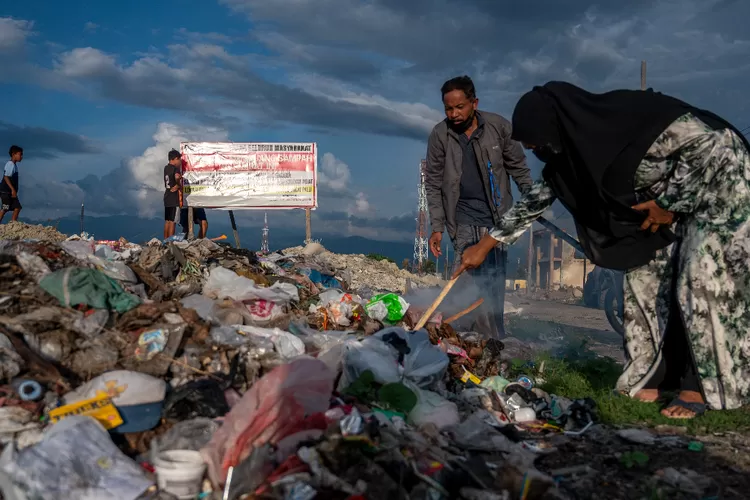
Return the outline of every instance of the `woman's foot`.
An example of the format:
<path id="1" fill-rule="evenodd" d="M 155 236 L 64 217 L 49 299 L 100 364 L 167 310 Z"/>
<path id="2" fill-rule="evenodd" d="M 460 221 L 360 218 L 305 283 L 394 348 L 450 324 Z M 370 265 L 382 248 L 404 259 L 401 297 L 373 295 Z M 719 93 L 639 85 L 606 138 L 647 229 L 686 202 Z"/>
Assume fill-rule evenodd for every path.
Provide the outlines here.
<path id="1" fill-rule="evenodd" d="M 636 393 L 632 398 L 642 402 L 653 403 L 659 400 L 659 393 L 658 389 L 642 389 Z"/>
<path id="2" fill-rule="evenodd" d="M 701 394 L 695 391 L 681 391 L 676 399 L 671 402 L 666 408 L 661 411 L 661 414 L 668 418 L 677 419 L 691 419 L 704 413 L 707 408 Z"/>

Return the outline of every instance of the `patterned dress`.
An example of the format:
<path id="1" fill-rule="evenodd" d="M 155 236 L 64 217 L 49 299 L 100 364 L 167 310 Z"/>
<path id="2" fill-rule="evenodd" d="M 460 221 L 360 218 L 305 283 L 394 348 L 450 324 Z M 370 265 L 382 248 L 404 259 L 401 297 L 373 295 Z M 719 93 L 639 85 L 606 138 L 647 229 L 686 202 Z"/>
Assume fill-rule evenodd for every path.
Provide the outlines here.
<path id="1" fill-rule="evenodd" d="M 635 182 L 638 200 L 654 200 L 661 207 L 679 215 L 673 228 L 678 240 L 659 252 L 649 264 L 627 271 L 625 278 L 624 302 L 626 348 L 630 358 L 617 384 L 617 389 L 632 396 L 645 386 L 661 361 L 664 334 L 671 307 L 679 307 L 706 403 L 710 409 L 734 409 L 750 403 L 750 244 L 750 156 L 741 139 L 730 129 L 715 131 L 693 115 L 686 114 L 675 121 L 656 139 L 636 171 Z M 552 191 L 543 180 L 534 184 L 533 188 L 506 213 L 501 223 L 489 233 L 501 242 L 511 244 L 556 200 Z M 677 304 L 671 304 L 671 286 L 676 286 Z"/>

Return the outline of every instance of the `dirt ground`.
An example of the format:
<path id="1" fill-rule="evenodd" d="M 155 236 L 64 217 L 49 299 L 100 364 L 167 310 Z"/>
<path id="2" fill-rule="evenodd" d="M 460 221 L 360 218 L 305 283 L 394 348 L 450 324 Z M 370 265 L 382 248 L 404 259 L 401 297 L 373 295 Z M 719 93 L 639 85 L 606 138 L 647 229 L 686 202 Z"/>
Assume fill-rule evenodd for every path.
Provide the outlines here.
<path id="1" fill-rule="evenodd" d="M 533 300 L 522 294 L 509 294 L 505 300 L 523 311 L 518 315 L 508 316 L 507 329 L 509 334 L 531 344 L 534 348 L 561 355 L 568 349 L 578 349 L 585 344 L 585 348 L 600 355 L 610 357 L 620 362 L 624 362 L 623 342 L 622 337 L 611 328 L 603 310 L 568 304 L 547 300 Z"/>

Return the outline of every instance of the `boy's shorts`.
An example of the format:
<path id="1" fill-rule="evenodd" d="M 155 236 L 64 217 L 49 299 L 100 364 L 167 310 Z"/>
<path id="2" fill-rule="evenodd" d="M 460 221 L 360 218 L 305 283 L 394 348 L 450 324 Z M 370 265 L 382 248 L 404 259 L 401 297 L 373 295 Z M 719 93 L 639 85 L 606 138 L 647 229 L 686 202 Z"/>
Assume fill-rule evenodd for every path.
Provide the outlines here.
<path id="1" fill-rule="evenodd" d="M 18 198 L 12 198 L 10 193 L 0 193 L 0 200 L 2 204 L 2 211 L 6 212 L 11 211 L 20 210 L 22 207 Z"/>
<path id="2" fill-rule="evenodd" d="M 165 222 L 169 222 L 176 223 L 178 222 L 178 216 L 180 212 L 178 207 L 165 207 L 164 216 Z"/>

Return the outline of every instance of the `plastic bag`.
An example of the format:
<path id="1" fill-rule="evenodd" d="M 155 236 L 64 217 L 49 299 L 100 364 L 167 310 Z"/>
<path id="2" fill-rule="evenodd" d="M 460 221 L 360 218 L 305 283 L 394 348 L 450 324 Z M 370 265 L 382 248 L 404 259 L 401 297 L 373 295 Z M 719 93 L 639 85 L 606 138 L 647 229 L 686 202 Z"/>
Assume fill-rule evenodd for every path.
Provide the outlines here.
<path id="1" fill-rule="evenodd" d="M 218 323 L 214 310 L 216 304 L 214 300 L 203 295 L 195 294 L 184 298 L 180 302 L 184 307 L 194 309 L 201 319 L 215 324 Z"/>
<path id="2" fill-rule="evenodd" d="M 275 350 L 283 358 L 290 359 L 301 355 L 305 353 L 305 344 L 301 339 L 290 333 L 277 328 L 272 329 L 257 327 L 249 325 L 231 325 L 233 326 L 218 327 L 212 328 L 210 334 L 213 343 L 235 347 L 249 344 L 260 347 L 267 346 L 269 341 Z"/>
<path id="3" fill-rule="evenodd" d="M 203 289 L 203 294 L 209 297 L 220 299 L 229 298 L 240 301 L 262 299 L 279 303 L 286 303 L 299 300 L 299 295 L 296 287 L 288 283 L 277 282 L 270 287 L 258 287 L 253 280 L 240 276 L 233 271 L 222 267 L 214 267 L 210 272 Z"/>
<path id="4" fill-rule="evenodd" d="M 189 382 L 179 387 L 170 393 L 165 400 L 162 414 L 166 419 L 180 421 L 194 419 L 200 417 L 215 418 L 223 416 L 229 412 L 229 406 L 224 395 L 224 390 L 218 382 L 212 379 L 202 379 Z"/>
<path id="5" fill-rule="evenodd" d="M 220 426 L 217 422 L 209 418 L 198 417 L 190 420 L 178 422 L 163 435 L 151 441 L 151 458 L 152 464 L 157 454 L 163 451 L 180 450 L 186 450 L 199 451 L 211 441 L 213 435 Z"/>
<path id="6" fill-rule="evenodd" d="M 223 426 L 214 434 L 212 441 L 200 451 L 208 465 L 209 474 L 213 483 L 219 485 L 225 482 L 228 467 L 239 464 L 247 457 L 252 449 L 260 447 L 267 443 L 275 444 L 296 431 L 297 426 L 308 416 L 324 412 L 328 409 L 335 375 L 322 361 L 309 358 L 300 358 L 272 370 L 257 381 L 243 396 L 236 406 L 226 415 Z"/>
<path id="7" fill-rule="evenodd" d="M 409 307 L 409 305 L 403 298 L 396 294 L 392 293 L 376 295 L 372 297 L 366 307 L 368 314 L 373 318 L 380 321 L 386 320 L 389 322 L 394 323 L 401 320 Z"/>
<path id="8" fill-rule="evenodd" d="M 81 500 L 98 500 L 105 498 L 112 500 L 135 500 L 153 484 L 147 480 L 140 466 L 121 452 L 114 444 L 101 426 L 89 417 L 73 416 L 51 427 L 41 442 L 20 452 L 16 460 L 3 468 L 18 483 L 27 489 L 30 497 L 46 500 L 56 500 L 62 498 Z"/>
<path id="9" fill-rule="evenodd" d="M 406 332 L 403 328 L 391 327 L 380 331 L 364 340 L 358 345 L 347 345 L 344 358 L 344 377 L 342 377 L 342 388 L 357 378 L 366 370 L 371 370 L 375 376 L 375 380 L 380 383 L 400 382 L 405 379 L 411 381 L 419 387 L 425 388 L 442 379 L 449 363 L 449 358 L 442 350 L 432 344 L 425 330 Z"/>
<path id="10" fill-rule="evenodd" d="M 433 424 L 439 429 L 458 424 L 460 421 L 457 405 L 447 400 L 435 392 L 420 389 L 416 387 L 412 386 L 412 390 L 417 394 L 417 404 L 409 413 L 407 418 L 409 423 L 418 427 L 427 424 Z"/>

